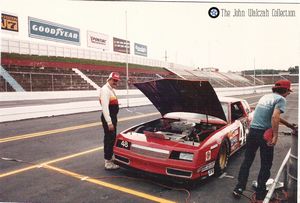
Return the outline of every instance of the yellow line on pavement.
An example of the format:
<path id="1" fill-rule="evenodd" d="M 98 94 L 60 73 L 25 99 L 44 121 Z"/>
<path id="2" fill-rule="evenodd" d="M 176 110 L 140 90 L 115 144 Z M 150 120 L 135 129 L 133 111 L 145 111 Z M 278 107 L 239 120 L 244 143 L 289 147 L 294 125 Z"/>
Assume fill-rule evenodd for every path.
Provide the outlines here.
<path id="1" fill-rule="evenodd" d="M 133 195 L 143 198 L 151 200 L 157 202 L 170 203 L 174 203 L 174 201 L 172 201 L 154 196 L 141 192 L 137 191 L 127 188 L 109 183 L 98 180 L 93 178 L 89 178 L 86 176 L 62 169 L 52 166 L 48 165 L 51 164 L 56 163 L 65 160 L 73 158 L 90 153 L 103 149 L 103 147 L 99 147 L 89 150 L 74 154 L 59 158 L 45 162 L 16 170 L 5 173 L 4 174 L 0 174 L 0 178 L 2 178 L 13 175 L 33 169 L 38 168 L 46 168 L 54 170 L 61 173 L 78 179 L 83 180 L 99 185 L 116 190 Z"/>
<path id="2" fill-rule="evenodd" d="M 102 181 L 79 174 L 69 171 L 63 169 L 48 165 L 45 165 L 42 167 L 53 170 L 65 175 L 92 183 L 108 188 L 109 188 L 120 191 L 126 193 L 136 196 L 146 199 L 156 202 L 170 203 L 174 203 L 174 201 L 172 201 L 165 199 L 161 198 L 151 195 L 141 192 L 131 189 L 113 184 L 106 182 Z"/>
<path id="3" fill-rule="evenodd" d="M 75 130 L 87 128 L 102 125 L 102 123 L 100 122 L 95 122 L 93 123 L 85 124 L 76 126 L 72 126 L 64 128 L 57 129 L 45 131 L 34 133 L 32 133 L 21 135 L 10 137 L 0 139 L 0 143 L 10 142 L 13 141 L 31 138 L 37 137 L 54 134 L 70 131 Z M 157 115 L 160 113 L 154 112 L 156 113 L 152 113 L 134 116 L 122 118 L 118 121 L 121 122 L 136 119 L 151 116 Z"/>
<path id="4" fill-rule="evenodd" d="M 0 174 L 0 178 L 6 177 L 12 175 L 20 173 L 26 171 L 36 168 L 38 165 L 34 165 L 32 166 L 31 166 L 20 169 L 12 171 L 2 174 Z"/>
<path id="5" fill-rule="evenodd" d="M 20 169 L 19 169 L 2 174 L 0 174 L 0 178 L 1 178 L 16 174 L 33 169 L 38 167 L 42 167 L 44 165 L 50 164 L 58 162 L 69 159 L 73 158 L 90 153 L 103 149 L 103 147 L 99 147 L 95 148 L 85 151 L 74 154 L 59 158 L 45 162 L 38 164 L 27 167 Z"/>
<path id="6" fill-rule="evenodd" d="M 22 139 L 26 139 L 36 137 L 48 135 L 53 134 L 70 131 L 72 130 L 76 130 L 86 128 L 92 127 L 96 126 L 101 125 L 101 122 L 97 122 L 93 123 L 87 124 L 82 125 L 74 126 L 63 128 L 52 130 L 45 131 L 34 133 L 27 134 L 10 137 L 0 139 L 0 143 L 8 142 Z"/>

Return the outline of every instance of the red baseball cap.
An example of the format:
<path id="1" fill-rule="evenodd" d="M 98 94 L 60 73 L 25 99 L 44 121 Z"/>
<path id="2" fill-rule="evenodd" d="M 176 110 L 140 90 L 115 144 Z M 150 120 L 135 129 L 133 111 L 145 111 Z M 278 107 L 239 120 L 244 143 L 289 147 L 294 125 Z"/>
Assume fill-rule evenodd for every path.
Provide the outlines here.
<path id="1" fill-rule="evenodd" d="M 278 80 L 272 88 L 275 89 L 280 88 L 284 88 L 290 91 L 291 92 L 292 92 L 291 87 L 291 82 L 288 80 Z"/>
<path id="2" fill-rule="evenodd" d="M 120 80 L 120 76 L 119 73 L 115 72 L 113 72 L 110 74 L 108 79 L 111 79 L 119 81 Z"/>

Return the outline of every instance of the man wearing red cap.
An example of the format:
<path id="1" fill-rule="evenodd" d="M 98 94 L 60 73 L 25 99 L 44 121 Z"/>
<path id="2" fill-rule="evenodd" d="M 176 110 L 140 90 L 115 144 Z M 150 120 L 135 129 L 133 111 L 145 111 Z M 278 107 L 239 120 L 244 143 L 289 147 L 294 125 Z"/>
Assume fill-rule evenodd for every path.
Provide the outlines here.
<path id="1" fill-rule="evenodd" d="M 246 187 L 247 182 L 249 174 L 249 171 L 255 157 L 255 154 L 258 148 L 260 148 L 261 166 L 257 181 L 258 185 L 256 189 L 256 202 L 262 202 L 266 195 L 266 183 L 270 176 L 270 171 L 272 164 L 273 159 L 274 147 L 277 144 L 279 123 L 281 123 L 294 130 L 295 125 L 288 122 L 280 117 L 280 114 L 285 112 L 286 102 L 285 98 L 292 92 L 291 87 L 290 81 L 286 80 L 278 80 L 272 88 L 273 93 L 265 95 L 259 100 L 257 105 L 255 109 L 254 116 L 250 126 L 249 136 L 247 137 L 246 146 L 245 156 L 239 172 L 238 178 L 238 182 L 233 192 L 234 197 L 239 198 L 242 194 Z M 271 131 L 273 136 L 268 142 L 264 137 L 266 130 L 267 132 Z M 272 130 L 267 131 L 268 129 Z"/>
<path id="2" fill-rule="evenodd" d="M 113 159 L 113 146 L 116 138 L 117 116 L 119 110 L 119 106 L 117 97 L 114 90 L 117 86 L 117 84 L 120 79 L 119 73 L 113 72 L 108 76 L 107 83 L 101 88 L 100 92 L 100 96 L 99 100 L 102 107 L 102 114 L 101 119 L 104 130 L 104 153 L 105 165 L 105 169 L 110 170 L 118 169 L 119 167 L 118 165 L 114 164 Z"/>

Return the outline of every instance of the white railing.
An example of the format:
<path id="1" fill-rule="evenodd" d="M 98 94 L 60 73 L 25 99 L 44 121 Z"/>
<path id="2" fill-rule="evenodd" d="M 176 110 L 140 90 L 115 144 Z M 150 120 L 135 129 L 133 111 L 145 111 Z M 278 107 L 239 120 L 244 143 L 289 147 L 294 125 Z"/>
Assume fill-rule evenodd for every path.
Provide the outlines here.
<path id="1" fill-rule="evenodd" d="M 54 56 L 67 57 L 87 59 L 95 60 L 119 62 L 126 63 L 126 54 L 110 52 L 107 52 L 90 48 L 86 49 L 74 46 L 67 45 L 63 46 L 48 44 L 39 43 L 31 41 L 6 38 L 1 38 L 1 52 L 13 53 L 22 54 L 36 55 L 45 56 Z M 164 61 L 142 57 L 134 56 L 129 55 L 127 62 L 142 65 L 171 68 L 174 67 L 186 67 L 186 66 L 178 64 L 171 63 Z"/>
<path id="2" fill-rule="evenodd" d="M 264 203 L 269 203 L 273 194 L 274 191 L 277 183 L 278 183 L 280 176 L 286 165 L 291 153 L 291 149 L 290 148 L 284 159 L 280 167 L 273 183 L 271 186 L 271 187 L 268 192 L 263 202 Z"/>

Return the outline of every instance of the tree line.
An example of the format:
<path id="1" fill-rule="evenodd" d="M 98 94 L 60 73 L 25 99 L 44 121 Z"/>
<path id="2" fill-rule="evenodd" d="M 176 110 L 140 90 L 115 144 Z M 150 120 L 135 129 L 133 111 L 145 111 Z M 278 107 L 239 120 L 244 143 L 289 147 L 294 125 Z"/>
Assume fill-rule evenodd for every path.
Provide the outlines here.
<path id="1" fill-rule="evenodd" d="M 286 72 L 292 74 L 299 74 L 299 66 L 296 66 L 288 68 L 288 70 L 283 70 L 267 69 L 263 69 L 249 70 L 241 71 L 242 73 L 242 75 L 254 75 L 254 71 L 255 73 L 255 75 L 259 75 L 272 74 L 279 74 L 281 72 Z"/>

